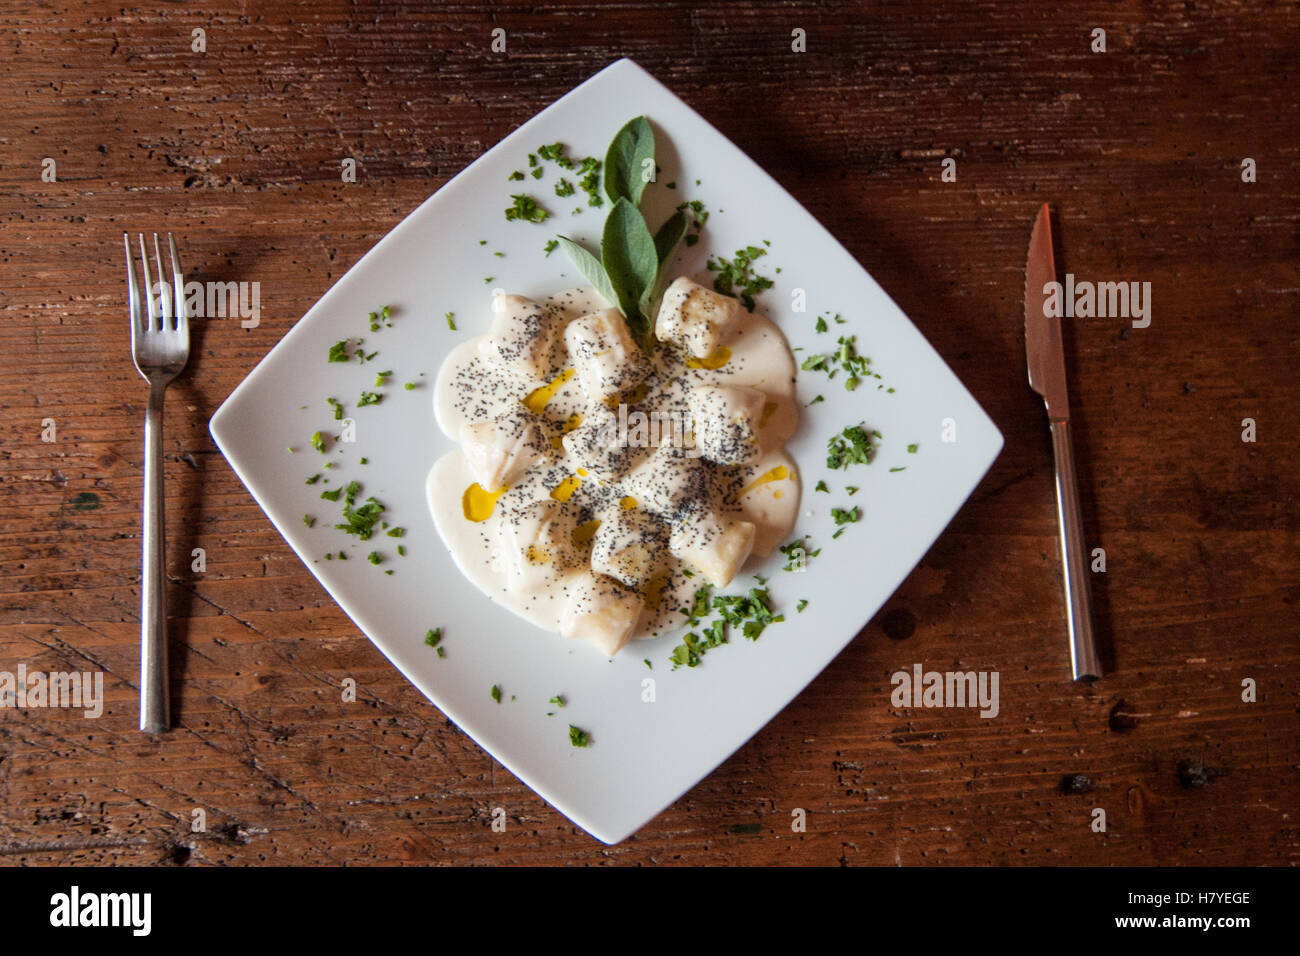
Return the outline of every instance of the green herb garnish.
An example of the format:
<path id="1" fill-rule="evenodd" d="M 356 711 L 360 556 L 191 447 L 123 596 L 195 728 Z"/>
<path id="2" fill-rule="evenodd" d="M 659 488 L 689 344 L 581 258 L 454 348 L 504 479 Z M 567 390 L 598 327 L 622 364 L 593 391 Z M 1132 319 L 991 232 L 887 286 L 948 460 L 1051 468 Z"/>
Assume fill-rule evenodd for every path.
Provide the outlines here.
<path id="1" fill-rule="evenodd" d="M 548 218 L 549 214 L 546 210 L 539 206 L 533 198 L 524 194 L 511 194 L 513 205 L 505 210 L 505 217 L 507 221 L 522 220 L 538 224 Z"/>
<path id="2" fill-rule="evenodd" d="M 858 522 L 861 517 L 861 510 L 856 506 L 850 509 L 844 509 L 836 507 L 832 508 L 832 518 L 837 526 Z"/>
<path id="3" fill-rule="evenodd" d="M 779 551 L 786 556 L 787 562 L 783 569 L 787 571 L 796 571 L 806 567 L 808 559 L 820 555 L 821 549 L 809 550 L 807 544 L 807 536 L 780 547 Z"/>
<path id="4" fill-rule="evenodd" d="M 753 262 L 766 254 L 766 250 L 755 246 L 748 246 L 735 252 L 733 259 L 729 260 L 721 256 L 709 259 L 705 266 L 711 271 L 716 272 L 713 283 L 715 290 L 724 295 L 738 296 L 748 309 L 752 310 L 755 304 L 754 296 L 773 286 L 772 280 L 753 272 Z"/>
<path id="5" fill-rule="evenodd" d="M 589 733 L 573 725 L 569 725 L 569 737 L 571 745 L 578 748 L 584 748 L 588 746 L 590 741 Z"/>
<path id="6" fill-rule="evenodd" d="M 834 469 L 846 468 L 849 464 L 869 464 L 875 456 L 876 448 L 872 441 L 873 436 L 879 438 L 879 432 L 867 433 L 861 425 L 855 425 L 847 428 L 839 435 L 832 437 L 828 443 L 827 467 Z"/>

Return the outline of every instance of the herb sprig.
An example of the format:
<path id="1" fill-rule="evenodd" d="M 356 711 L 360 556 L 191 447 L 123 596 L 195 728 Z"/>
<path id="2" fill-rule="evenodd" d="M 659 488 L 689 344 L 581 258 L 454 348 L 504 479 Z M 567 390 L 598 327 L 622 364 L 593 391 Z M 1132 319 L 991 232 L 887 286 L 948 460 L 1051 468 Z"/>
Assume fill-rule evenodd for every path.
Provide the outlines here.
<path id="1" fill-rule="evenodd" d="M 618 131 L 607 152 L 604 167 L 604 190 L 613 204 L 603 227 L 599 257 L 567 236 L 556 236 L 573 263 L 603 297 L 618 307 L 637 343 L 648 353 L 656 346 L 650 310 L 661 284 L 665 264 L 687 231 L 688 218 L 680 208 L 652 235 L 639 206 L 646 187 L 656 174 L 654 132 L 644 116 L 637 116 Z M 580 185 L 585 189 L 594 184 L 594 168 Z"/>

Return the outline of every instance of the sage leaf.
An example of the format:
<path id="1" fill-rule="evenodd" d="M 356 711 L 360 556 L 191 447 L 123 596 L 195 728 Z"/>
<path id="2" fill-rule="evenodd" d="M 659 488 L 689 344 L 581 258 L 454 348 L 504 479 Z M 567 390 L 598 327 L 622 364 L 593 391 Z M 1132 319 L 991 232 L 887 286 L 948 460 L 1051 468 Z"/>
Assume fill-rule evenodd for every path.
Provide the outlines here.
<path id="1" fill-rule="evenodd" d="M 599 259 L 581 245 L 565 236 L 557 236 L 558 241 L 573 263 L 604 299 L 612 305 L 617 305 L 619 300 Z"/>
<path id="2" fill-rule="evenodd" d="M 641 311 L 642 296 L 655 284 L 658 273 L 659 261 L 655 242 L 639 210 L 626 198 L 620 197 L 614 204 L 605 223 L 601 247 L 603 266 L 620 308 L 635 338 L 647 349 L 653 348 L 653 337 L 648 322 Z"/>
<path id="3" fill-rule="evenodd" d="M 654 162 L 655 148 L 653 131 L 643 115 L 631 120 L 621 128 L 611 143 L 605 159 L 605 189 L 611 201 L 617 202 L 619 198 L 626 198 L 634 207 L 639 206 L 642 193 L 647 183 L 653 178 L 655 167 Z"/>
<path id="4" fill-rule="evenodd" d="M 673 251 L 684 236 L 688 226 L 687 218 L 682 210 L 678 210 L 659 229 L 654 238 L 659 264 L 661 270 Z"/>
<path id="5" fill-rule="evenodd" d="M 658 294 L 669 259 L 687 231 L 688 221 L 684 212 L 678 209 L 660 228 L 655 234 L 654 239 L 658 261 L 658 266 L 654 282 L 643 291 L 640 304 L 643 313 L 648 316 L 652 314 L 650 307 Z"/>

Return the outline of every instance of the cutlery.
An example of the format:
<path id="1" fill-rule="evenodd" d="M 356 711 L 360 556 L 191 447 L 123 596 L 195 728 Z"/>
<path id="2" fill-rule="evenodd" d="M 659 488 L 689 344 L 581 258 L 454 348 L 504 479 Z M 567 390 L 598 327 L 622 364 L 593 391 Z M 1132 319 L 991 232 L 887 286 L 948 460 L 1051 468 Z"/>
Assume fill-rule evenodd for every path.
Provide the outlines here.
<path id="1" fill-rule="evenodd" d="M 166 280 L 157 234 L 153 234 L 154 258 L 158 281 L 156 287 L 151 281 L 144 234 L 138 235 L 143 286 L 137 286 L 130 236 L 124 234 L 127 270 L 132 354 L 136 368 L 151 386 L 145 420 L 145 456 L 143 502 L 143 549 L 141 618 L 140 731 L 159 734 L 169 728 L 169 703 L 165 587 L 165 552 L 162 439 L 164 391 L 187 364 L 189 349 L 189 327 L 186 312 L 183 277 L 173 236 L 167 234 L 172 278 L 170 286 Z"/>
<path id="2" fill-rule="evenodd" d="M 1087 563 L 1084 554 L 1084 539 L 1072 441 L 1063 350 L 1059 316 L 1046 315 L 1047 284 L 1056 281 L 1049 206 L 1043 204 L 1032 229 L 1026 267 L 1025 298 L 1025 334 L 1029 384 L 1043 398 L 1050 426 L 1055 463 L 1055 483 L 1073 680 L 1094 680 L 1102 674 L 1094 633 Z"/>

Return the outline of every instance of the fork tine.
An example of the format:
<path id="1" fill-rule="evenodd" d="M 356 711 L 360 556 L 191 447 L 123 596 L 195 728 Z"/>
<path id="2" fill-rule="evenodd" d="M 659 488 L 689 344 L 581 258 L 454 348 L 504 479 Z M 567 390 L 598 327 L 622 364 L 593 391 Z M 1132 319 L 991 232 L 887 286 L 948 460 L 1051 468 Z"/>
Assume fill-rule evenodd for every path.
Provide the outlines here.
<path id="1" fill-rule="evenodd" d="M 131 338 L 133 350 L 137 339 L 137 332 L 142 330 L 139 289 L 137 285 L 134 262 L 128 233 L 123 233 L 128 279 L 128 291 Z"/>
<path id="2" fill-rule="evenodd" d="M 183 273 L 181 269 L 176 244 L 173 237 L 169 232 L 168 237 L 173 278 L 173 292 L 175 303 L 175 313 L 178 331 L 187 341 L 189 332 Z"/>
<path id="3" fill-rule="evenodd" d="M 175 329 L 174 314 L 172 307 L 172 292 L 167 281 L 159 246 L 158 234 L 153 232 L 154 259 L 158 281 L 158 294 L 160 327 L 167 332 Z"/>
<path id="4" fill-rule="evenodd" d="M 156 331 L 157 328 L 154 323 L 154 300 L 151 277 L 149 271 L 147 250 L 145 244 L 144 236 L 141 232 L 138 237 L 139 241 L 141 261 L 141 267 L 143 275 L 143 289 L 145 308 L 145 320 L 144 327 L 145 331 Z"/>

